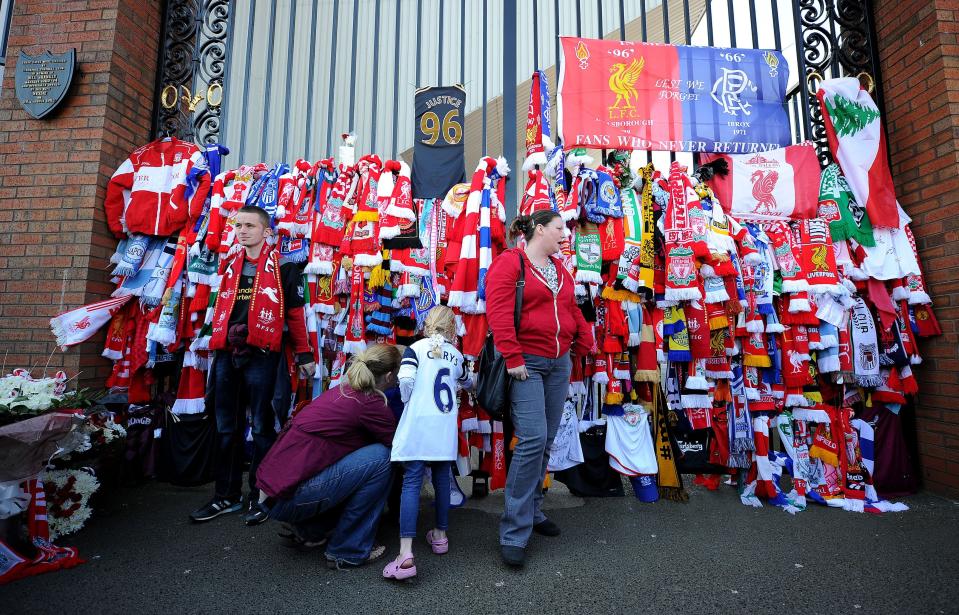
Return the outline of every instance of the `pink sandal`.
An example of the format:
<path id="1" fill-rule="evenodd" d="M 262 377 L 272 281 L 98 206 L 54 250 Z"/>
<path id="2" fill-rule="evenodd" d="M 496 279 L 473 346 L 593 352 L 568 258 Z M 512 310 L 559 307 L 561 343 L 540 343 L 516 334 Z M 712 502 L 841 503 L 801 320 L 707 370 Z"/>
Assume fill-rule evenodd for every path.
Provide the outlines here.
<path id="1" fill-rule="evenodd" d="M 405 580 L 415 577 L 417 573 L 415 564 L 407 568 L 402 567 L 408 562 L 413 562 L 413 555 L 405 556 L 401 553 L 397 558 L 386 566 L 383 571 L 383 577 L 396 580 Z"/>
<path id="2" fill-rule="evenodd" d="M 449 549 L 449 542 L 448 538 L 438 539 L 434 539 L 433 530 L 429 530 L 426 535 L 426 540 L 431 547 L 434 554 L 438 555 L 447 553 Z"/>

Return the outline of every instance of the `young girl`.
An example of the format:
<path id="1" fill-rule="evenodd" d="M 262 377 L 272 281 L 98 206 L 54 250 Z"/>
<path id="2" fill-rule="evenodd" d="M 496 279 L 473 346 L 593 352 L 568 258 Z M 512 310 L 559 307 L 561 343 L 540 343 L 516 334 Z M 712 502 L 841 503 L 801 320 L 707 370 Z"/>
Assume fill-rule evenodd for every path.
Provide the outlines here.
<path id="1" fill-rule="evenodd" d="M 436 306 L 428 313 L 424 326 L 427 337 L 412 344 L 405 352 L 398 375 L 402 399 L 405 405 L 393 442 L 391 461 L 404 463 L 404 476 L 400 507 L 400 547 L 398 557 L 384 568 L 383 575 L 387 578 L 401 580 L 417 576 L 412 551 L 412 541 L 415 536 L 421 488 L 425 466 L 430 465 L 435 496 L 436 527 L 425 535 L 435 555 L 448 552 L 447 532 L 450 491 L 451 464 L 457 455 L 457 387 L 469 386 L 469 374 L 462 355 L 451 343 L 455 336 L 455 322 L 452 310 L 444 306 Z"/>

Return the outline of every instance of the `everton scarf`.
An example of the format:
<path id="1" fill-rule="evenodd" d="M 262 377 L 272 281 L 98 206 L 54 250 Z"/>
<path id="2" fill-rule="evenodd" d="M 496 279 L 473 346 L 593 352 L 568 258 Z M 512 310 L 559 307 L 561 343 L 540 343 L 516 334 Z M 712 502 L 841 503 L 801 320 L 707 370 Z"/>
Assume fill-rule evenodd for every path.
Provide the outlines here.
<path id="1" fill-rule="evenodd" d="M 144 283 L 140 297 L 141 304 L 150 308 L 158 306 L 162 301 L 178 250 L 179 239 L 171 236 L 167 241 L 158 255 L 154 265 L 149 273 L 149 279 Z M 185 250 L 181 253 L 185 255 Z"/>
<path id="2" fill-rule="evenodd" d="M 150 243 L 150 237 L 141 234 L 133 233 L 122 244 L 124 248 L 120 261 L 110 275 L 117 276 L 130 276 L 136 274 L 139 270 L 143 261 Z"/>
<path id="3" fill-rule="evenodd" d="M 284 163 L 280 163 L 275 166 L 267 173 L 261 176 L 252 186 L 249 195 L 245 204 L 248 206 L 257 206 L 264 210 L 270 217 L 272 222 L 276 219 L 279 196 L 279 180 L 281 176 L 289 172 L 289 165 Z"/>
<path id="4" fill-rule="evenodd" d="M 280 278 L 280 269 L 277 251 L 268 245 L 264 245 L 258 260 L 249 308 L 248 329 L 246 343 L 250 346 L 271 351 L 280 351 L 285 312 L 285 305 Z M 222 279 L 213 312 L 212 333 L 210 344 L 210 350 L 226 349 L 228 344 L 227 337 L 230 317 L 236 298 L 243 265 L 246 257 L 245 251 L 239 251 L 222 266 Z"/>

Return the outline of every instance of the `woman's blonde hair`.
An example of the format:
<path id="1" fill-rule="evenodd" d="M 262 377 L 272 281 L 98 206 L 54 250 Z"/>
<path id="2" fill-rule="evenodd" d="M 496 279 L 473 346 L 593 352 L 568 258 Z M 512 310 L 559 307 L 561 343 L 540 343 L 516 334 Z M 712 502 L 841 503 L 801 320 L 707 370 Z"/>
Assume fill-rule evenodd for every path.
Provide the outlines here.
<path id="1" fill-rule="evenodd" d="M 377 380 L 386 374 L 393 373 L 398 370 L 402 356 L 400 350 L 395 346 L 384 344 L 376 344 L 355 355 L 352 359 L 346 373 L 346 380 L 350 388 L 358 392 L 383 394 L 376 387 Z"/>

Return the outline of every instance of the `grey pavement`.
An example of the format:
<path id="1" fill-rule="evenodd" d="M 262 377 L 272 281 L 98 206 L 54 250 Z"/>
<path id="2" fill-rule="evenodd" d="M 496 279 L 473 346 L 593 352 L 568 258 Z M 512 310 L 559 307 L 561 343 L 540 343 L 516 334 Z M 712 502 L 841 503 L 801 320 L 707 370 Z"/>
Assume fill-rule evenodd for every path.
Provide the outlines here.
<path id="1" fill-rule="evenodd" d="M 580 500 L 556 485 L 546 497 L 546 510 L 564 531 L 560 538 L 533 537 L 525 570 L 507 570 L 498 559 L 497 522 L 502 503 L 501 491 L 450 513 L 450 553 L 434 557 L 420 538 L 414 545 L 419 576 L 415 583 L 398 584 L 381 579 L 382 566 L 396 554 L 397 526 L 384 522 L 379 534 L 389 547 L 388 555 L 368 567 L 346 571 L 327 570 L 322 554 L 283 547 L 274 522 L 247 529 L 236 514 L 201 525 L 189 523 L 187 513 L 210 496 L 210 487 L 184 488 L 154 483 L 105 494 L 86 529 L 59 542 L 76 546 L 88 562 L 76 568 L 22 580 L 0 589 L 0 613 L 332 613 L 440 613 L 451 615 L 490 613 L 856 613 L 959 613 L 959 503 L 926 493 L 905 499 L 909 512 L 874 516 L 812 506 L 795 517 L 769 505 L 761 509 L 742 507 L 732 486 L 712 493 L 693 486 L 689 502 L 640 503 L 632 497 Z M 421 536 L 433 518 L 426 498 L 420 514 Z"/>

